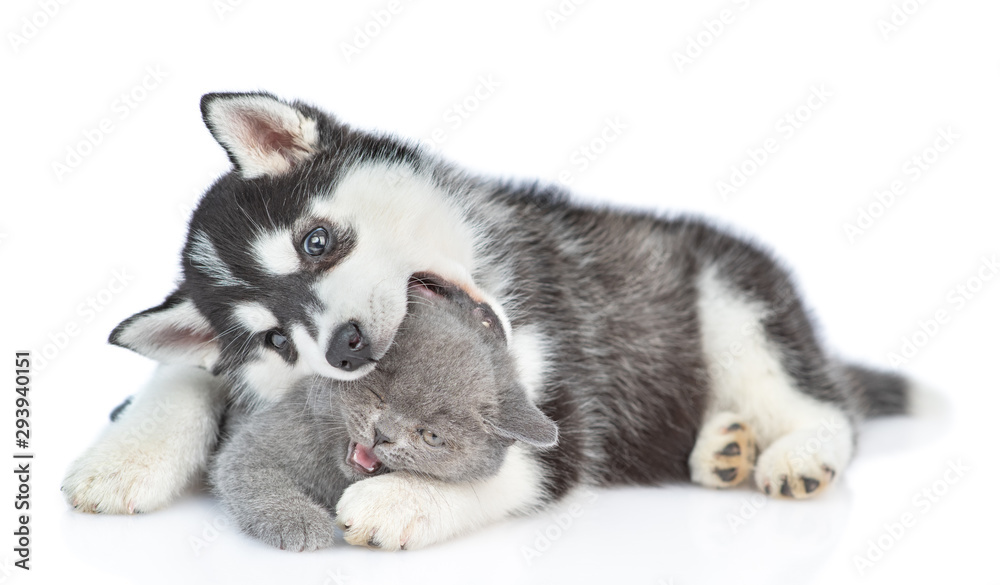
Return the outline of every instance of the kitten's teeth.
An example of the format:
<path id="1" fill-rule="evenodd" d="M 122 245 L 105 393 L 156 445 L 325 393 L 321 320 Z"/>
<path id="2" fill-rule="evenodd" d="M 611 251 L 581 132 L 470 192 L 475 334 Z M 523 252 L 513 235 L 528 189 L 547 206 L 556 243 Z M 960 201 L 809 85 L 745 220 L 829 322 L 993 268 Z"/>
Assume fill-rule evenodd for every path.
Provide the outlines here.
<path id="1" fill-rule="evenodd" d="M 352 450 L 350 458 L 352 462 L 369 473 L 373 472 L 379 467 L 380 463 L 378 458 L 371 449 L 360 444 L 356 444 Z"/>

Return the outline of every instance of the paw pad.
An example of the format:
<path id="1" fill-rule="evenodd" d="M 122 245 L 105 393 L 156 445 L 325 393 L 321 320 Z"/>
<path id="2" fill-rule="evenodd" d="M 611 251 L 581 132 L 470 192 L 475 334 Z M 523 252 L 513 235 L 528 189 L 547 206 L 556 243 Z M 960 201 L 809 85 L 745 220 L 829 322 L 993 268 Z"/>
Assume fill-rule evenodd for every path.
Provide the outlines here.
<path id="1" fill-rule="evenodd" d="M 736 414 L 722 414 L 707 423 L 702 430 L 690 460 L 693 481 L 706 486 L 720 488 L 732 487 L 741 483 L 750 475 L 756 462 L 758 449 L 754 435 L 749 426 L 743 422 L 735 421 Z"/>
<path id="2" fill-rule="evenodd" d="M 824 464 L 821 468 L 822 472 L 818 478 L 807 475 L 781 475 L 777 478 L 778 490 L 775 494 L 770 480 L 763 485 L 763 491 L 768 495 L 772 495 L 790 499 L 799 499 L 810 497 L 825 488 L 832 481 L 836 474 L 831 467 Z"/>

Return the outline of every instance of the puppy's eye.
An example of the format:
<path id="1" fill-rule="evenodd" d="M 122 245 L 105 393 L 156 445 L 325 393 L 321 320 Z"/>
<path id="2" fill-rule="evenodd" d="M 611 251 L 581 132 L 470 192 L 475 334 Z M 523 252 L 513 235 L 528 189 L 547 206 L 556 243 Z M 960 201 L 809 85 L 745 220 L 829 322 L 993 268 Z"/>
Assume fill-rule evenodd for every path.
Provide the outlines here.
<path id="1" fill-rule="evenodd" d="M 319 256 L 325 253 L 329 249 L 331 240 L 329 232 L 322 226 L 311 231 L 305 238 L 302 243 L 303 250 L 307 255 L 314 256 Z"/>
<path id="2" fill-rule="evenodd" d="M 444 439 L 433 432 L 429 430 L 423 429 L 418 429 L 418 431 L 421 435 L 425 443 L 433 447 L 438 447 L 444 444 Z"/>
<path id="3" fill-rule="evenodd" d="M 274 348 L 280 351 L 285 349 L 290 345 L 288 340 L 280 331 L 271 331 L 267 333 L 266 338 L 267 343 Z"/>

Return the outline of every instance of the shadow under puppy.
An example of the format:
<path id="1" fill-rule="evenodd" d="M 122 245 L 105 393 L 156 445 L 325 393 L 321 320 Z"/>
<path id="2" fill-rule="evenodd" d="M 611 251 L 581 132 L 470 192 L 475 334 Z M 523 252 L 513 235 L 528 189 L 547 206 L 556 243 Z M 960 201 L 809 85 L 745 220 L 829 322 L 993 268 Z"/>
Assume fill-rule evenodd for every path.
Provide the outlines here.
<path id="1" fill-rule="evenodd" d="M 335 533 L 334 510 L 344 490 L 351 484 L 379 474 L 403 471 L 451 482 L 465 482 L 489 477 L 499 470 L 508 449 L 516 440 L 540 449 L 555 445 L 558 427 L 531 403 L 520 382 L 499 321 L 486 304 L 476 302 L 458 288 L 412 286 L 409 310 L 392 347 L 373 372 L 359 381 L 339 382 L 318 378 L 297 387 L 278 403 L 251 413 L 234 407 L 227 424 L 227 435 L 210 468 L 212 487 L 243 532 L 279 548 L 300 551 L 332 546 Z"/>

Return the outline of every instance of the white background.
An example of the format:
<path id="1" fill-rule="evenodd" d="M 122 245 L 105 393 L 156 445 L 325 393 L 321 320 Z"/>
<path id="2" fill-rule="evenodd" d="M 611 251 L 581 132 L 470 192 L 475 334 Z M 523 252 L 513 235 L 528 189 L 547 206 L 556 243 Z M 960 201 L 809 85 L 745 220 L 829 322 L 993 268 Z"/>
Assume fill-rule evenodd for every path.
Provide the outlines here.
<path id="1" fill-rule="evenodd" d="M 545 12 L 559 10 L 558 2 L 408 2 L 349 60 L 343 49 L 388 1 L 326 3 L 245 1 L 220 15 L 220 2 L 71 2 L 46 18 L 43 1 L 4 2 L 2 184 L 3 342 L 8 447 L 13 453 L 13 351 L 26 348 L 52 357 L 33 385 L 32 571 L 11 570 L 14 476 L 3 473 L 0 552 L 2 582 L 202 583 L 593 582 L 633 583 L 871 583 L 996 582 L 998 356 L 1000 281 L 974 282 L 984 259 L 1000 253 L 996 224 L 1000 51 L 996 2 L 891 0 L 702 2 L 564 1 L 565 21 L 553 24 Z M 228 526 L 210 496 L 192 496 L 168 510 L 136 517 L 98 517 L 70 512 L 57 488 L 68 465 L 100 431 L 111 408 L 142 384 L 154 367 L 150 361 L 104 343 L 115 323 L 164 299 L 177 276 L 187 214 L 201 192 L 229 163 L 201 123 L 197 100 L 203 92 L 257 89 L 310 101 L 357 125 L 424 139 L 440 126 L 448 136 L 438 147 L 448 158 L 490 174 L 554 181 L 568 170 L 579 197 L 671 212 L 687 210 L 715 218 L 771 246 L 793 267 L 831 345 L 850 358 L 885 367 L 907 337 L 923 343 L 902 370 L 938 391 L 948 408 L 929 420 L 879 420 L 862 428 L 857 458 L 834 489 L 812 502 L 762 502 L 749 490 L 717 492 L 687 486 L 599 491 L 576 508 L 508 522 L 430 550 L 391 554 L 342 547 L 313 554 L 282 553 L 251 541 Z M 852 243 L 843 227 L 896 179 L 907 189 Z M 778 149 L 727 199 L 716 186 L 771 138 Z M 958 135 L 917 180 L 904 167 L 948 127 Z M 609 118 L 625 128 L 582 170 L 578 150 L 598 138 Z M 886 552 L 862 573 L 856 564 L 879 538 Z M 976 292 L 960 307 L 947 296 L 971 279 Z M 950 462 L 970 468 L 953 486 L 942 482 Z M 796 111 L 804 121 L 791 136 L 775 124 Z M 468 100 L 476 109 L 455 128 L 453 105 Z M 483 77 L 500 85 L 483 100 L 470 99 Z M 918 332 L 939 310 L 948 321 L 923 338 Z M 811 87 L 832 94 L 818 109 L 807 109 Z M 916 524 L 892 536 L 886 531 L 909 512 Z M 99 144 L 78 146 L 106 120 Z M 702 51 L 679 69 L 675 53 Z M 895 32 L 878 25 L 900 10 Z M 129 279 L 126 287 L 109 286 L 117 270 Z M 535 546 L 546 549 L 529 564 L 524 551 Z M 913 496 L 937 487 L 936 503 Z M 122 93 L 137 96 L 134 106 L 123 105 Z M 61 175 L 53 165 L 79 163 Z M 89 313 L 88 297 L 102 310 Z"/>

